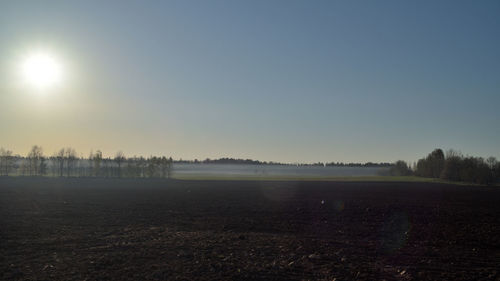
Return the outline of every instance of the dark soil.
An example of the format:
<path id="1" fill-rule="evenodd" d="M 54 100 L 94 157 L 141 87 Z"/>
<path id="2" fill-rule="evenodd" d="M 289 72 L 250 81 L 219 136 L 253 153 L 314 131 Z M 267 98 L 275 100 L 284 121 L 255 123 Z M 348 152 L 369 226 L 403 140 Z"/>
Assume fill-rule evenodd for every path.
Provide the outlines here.
<path id="1" fill-rule="evenodd" d="M 0 280 L 163 280 L 167 279 L 200 280 L 238 279 L 245 280 L 500 280 L 500 188 L 422 183 L 206 181 L 185 181 L 94 179 L 4 178 L 0 181 Z"/>

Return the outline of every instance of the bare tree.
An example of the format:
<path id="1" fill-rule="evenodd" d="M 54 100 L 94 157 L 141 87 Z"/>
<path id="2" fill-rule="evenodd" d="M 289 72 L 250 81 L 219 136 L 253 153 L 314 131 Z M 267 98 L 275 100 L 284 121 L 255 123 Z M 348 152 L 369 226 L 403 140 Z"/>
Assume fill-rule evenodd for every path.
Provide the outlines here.
<path id="1" fill-rule="evenodd" d="M 99 150 L 97 150 L 92 156 L 91 160 L 93 167 L 93 172 L 96 177 L 100 175 L 100 172 L 102 160 L 102 152 Z"/>
<path id="2" fill-rule="evenodd" d="M 161 157 L 159 161 L 160 171 L 161 172 L 160 174 L 162 178 L 166 178 L 167 176 L 168 165 L 168 161 L 165 156 Z"/>
<path id="3" fill-rule="evenodd" d="M 172 157 L 169 157 L 168 160 L 167 176 L 167 178 L 171 178 L 173 169 L 173 161 Z"/>
<path id="4" fill-rule="evenodd" d="M 77 155 L 75 149 L 68 147 L 65 151 L 66 169 L 66 173 L 67 177 L 69 177 L 74 169 L 76 161 L 77 161 Z"/>
<path id="5" fill-rule="evenodd" d="M 146 161 L 148 162 L 147 167 L 147 175 L 150 179 L 151 178 L 155 177 L 157 173 L 158 163 L 158 158 L 153 156 L 152 156 Z"/>
<path id="6" fill-rule="evenodd" d="M 7 176 L 8 176 L 14 165 L 14 159 L 12 151 L 3 149 L 5 148 L 0 148 L 0 175 Z"/>
<path id="7" fill-rule="evenodd" d="M 445 157 L 446 159 L 453 158 L 462 158 L 463 156 L 463 154 L 459 151 L 452 149 L 450 149 L 446 151 L 446 155 Z"/>
<path id="8" fill-rule="evenodd" d="M 46 175 L 48 171 L 47 170 L 47 160 L 45 156 L 43 156 L 40 158 L 39 169 L 39 175 L 45 176 Z"/>
<path id="9" fill-rule="evenodd" d="M 90 177 L 93 175 L 93 154 L 94 156 L 93 150 L 91 150 L 88 157 L 87 164 L 87 170 L 86 175 Z"/>
<path id="10" fill-rule="evenodd" d="M 58 173 L 59 176 L 62 177 L 64 172 L 65 154 L 65 149 L 63 148 L 57 152 L 52 158 L 56 165 Z"/>
<path id="11" fill-rule="evenodd" d="M 138 171 L 139 177 L 146 177 L 146 168 L 148 164 L 147 160 L 144 157 L 140 156 L 137 160 L 137 165 L 139 172 Z"/>
<path id="12" fill-rule="evenodd" d="M 28 154 L 27 158 L 28 162 L 27 166 L 28 168 L 28 172 L 30 176 L 40 175 L 41 166 L 43 157 L 43 153 L 42 148 L 36 145 L 34 145 Z"/>
<path id="13" fill-rule="evenodd" d="M 5 162 L 6 164 L 4 153 L 5 155 L 6 151 L 3 147 L 0 147 L 0 175 L 5 175 L 4 170 Z"/>
<path id="14" fill-rule="evenodd" d="M 161 177 L 164 178 L 171 178 L 172 166 L 173 161 L 171 157 L 167 159 L 167 158 L 163 156 L 159 161 L 159 164 L 161 172 Z"/>
<path id="15" fill-rule="evenodd" d="M 126 172 L 128 177 L 132 177 L 136 178 L 137 177 L 141 177 L 141 168 L 139 162 L 140 158 L 139 158 L 135 156 L 131 158 L 128 158 L 127 161 L 127 167 Z"/>
<path id="16" fill-rule="evenodd" d="M 486 162 L 490 168 L 491 169 L 493 169 L 497 163 L 497 159 L 495 157 L 491 156 L 487 158 L 486 161 Z"/>
<path id="17" fill-rule="evenodd" d="M 114 160 L 116 163 L 118 167 L 118 177 L 120 177 L 122 176 L 122 172 L 121 168 L 122 164 L 126 159 L 126 158 L 123 152 L 122 151 L 118 151 L 115 156 Z"/>

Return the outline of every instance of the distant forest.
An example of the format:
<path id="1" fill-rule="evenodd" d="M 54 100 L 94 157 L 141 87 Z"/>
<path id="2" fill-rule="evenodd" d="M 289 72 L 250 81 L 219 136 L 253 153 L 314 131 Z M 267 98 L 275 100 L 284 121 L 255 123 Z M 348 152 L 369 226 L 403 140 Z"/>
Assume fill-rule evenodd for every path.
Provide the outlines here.
<path id="1" fill-rule="evenodd" d="M 412 167 L 404 161 L 397 161 L 390 169 L 389 174 L 396 176 L 405 176 L 412 175 L 429 178 L 439 178 L 444 180 L 483 184 L 492 184 L 500 181 L 500 164 L 495 157 L 490 157 L 486 159 L 480 157 L 464 156 L 460 152 L 453 150 L 449 150 L 445 153 L 440 149 L 436 149 L 424 158 L 418 160 Z"/>
<path id="2" fill-rule="evenodd" d="M 500 181 L 500 163 L 493 156 L 485 159 L 479 157 L 465 156 L 454 150 L 449 150 L 445 153 L 440 149 L 435 149 L 427 157 L 420 159 L 411 165 L 404 161 L 400 160 L 393 163 L 353 163 L 331 162 L 327 163 L 319 162 L 311 164 L 270 162 L 247 159 L 224 158 L 199 160 L 174 160 L 170 157 L 160 156 L 151 156 L 146 158 L 141 156 L 126 157 L 122 151 L 117 152 L 114 157 L 104 157 L 101 151 L 90 152 L 89 157 L 78 157 L 76 151 L 72 148 L 64 148 L 50 156 L 44 156 L 42 147 L 34 145 L 26 156 L 14 155 L 12 151 L 0 147 L 0 176 L 48 176 L 71 177 L 112 177 L 143 178 L 170 178 L 175 164 L 234 164 L 303 166 L 342 167 L 389 167 L 387 175 L 398 176 L 416 176 L 482 184 L 491 184 Z"/>
<path id="3" fill-rule="evenodd" d="M 207 159 L 201 161 L 197 159 L 193 160 L 174 160 L 174 163 L 181 163 L 204 164 L 241 164 L 264 165 L 276 165 L 299 166 L 335 166 L 344 167 L 342 166 L 351 167 L 389 167 L 393 165 L 393 163 L 374 163 L 370 162 L 364 163 L 354 163 L 332 162 L 327 163 L 319 162 L 310 164 L 304 163 L 285 163 L 269 161 L 270 162 L 248 159 L 223 158 L 215 159 L 211 159 L 207 158 Z"/>

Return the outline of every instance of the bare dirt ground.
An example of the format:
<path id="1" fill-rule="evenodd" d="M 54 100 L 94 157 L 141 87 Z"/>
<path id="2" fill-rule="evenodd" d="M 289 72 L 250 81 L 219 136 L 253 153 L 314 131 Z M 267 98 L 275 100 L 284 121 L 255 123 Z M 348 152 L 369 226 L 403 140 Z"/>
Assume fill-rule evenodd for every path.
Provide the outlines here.
<path id="1" fill-rule="evenodd" d="M 257 280 L 500 280 L 500 187 L 458 186 L 432 183 L 332 182 L 194 181 L 96 179 L 2 178 L 0 182 L 0 279 L 7 280 L 218 280 L 222 279 Z"/>

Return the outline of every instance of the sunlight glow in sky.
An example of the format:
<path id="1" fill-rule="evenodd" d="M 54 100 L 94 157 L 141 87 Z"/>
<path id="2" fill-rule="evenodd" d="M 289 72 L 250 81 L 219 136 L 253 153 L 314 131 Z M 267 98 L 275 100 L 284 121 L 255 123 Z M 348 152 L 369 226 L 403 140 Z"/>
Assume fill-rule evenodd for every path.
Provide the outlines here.
<path id="1" fill-rule="evenodd" d="M 500 157 L 500 51 L 500 2 L 496 1 L 306 1 L 213 1 L 2 1 L 0 5 L 0 146 L 24 155 L 33 144 L 41 145 L 49 156 L 61 147 L 73 147 L 83 156 L 98 149 L 111 156 L 120 149 L 128 155 L 170 155 L 177 159 L 232 157 L 291 162 L 342 161 L 350 162 L 414 160 L 424 156 L 436 147 L 458 149 L 465 154 Z M 24 64 L 24 73 L 20 82 L 18 66 Z"/>
<path id="2" fill-rule="evenodd" d="M 58 83 L 60 83 L 62 78 L 62 71 L 61 66 L 57 60 L 52 56 L 46 53 L 42 52 L 38 52 L 30 55 L 23 61 L 22 68 L 22 74 L 25 80 L 25 82 L 39 89 L 45 89 L 49 87 L 54 86 Z"/>

